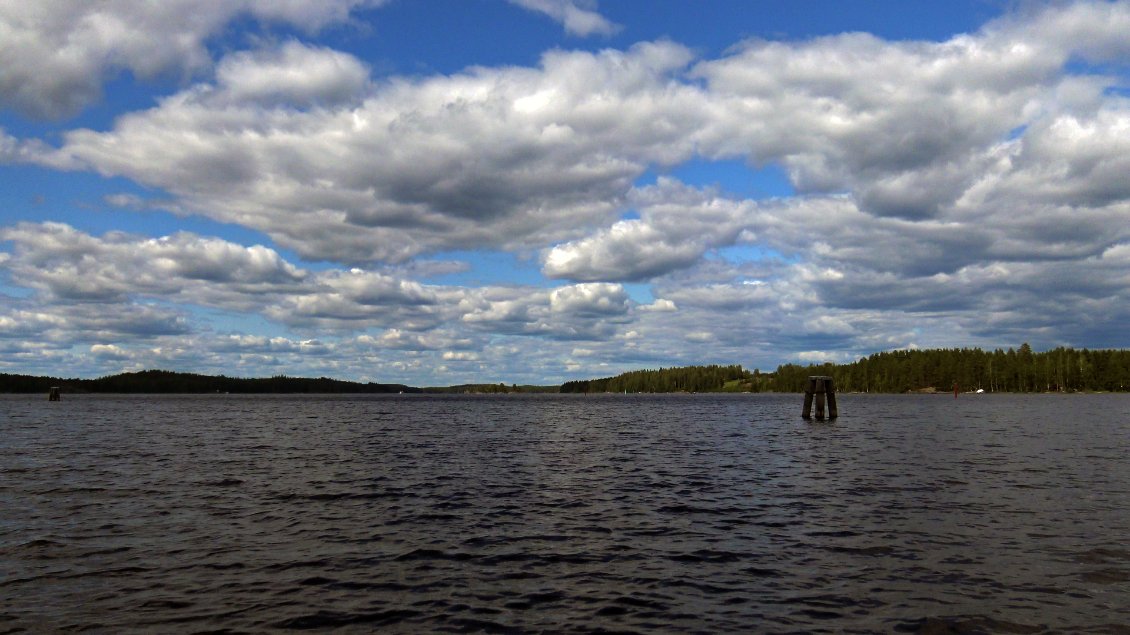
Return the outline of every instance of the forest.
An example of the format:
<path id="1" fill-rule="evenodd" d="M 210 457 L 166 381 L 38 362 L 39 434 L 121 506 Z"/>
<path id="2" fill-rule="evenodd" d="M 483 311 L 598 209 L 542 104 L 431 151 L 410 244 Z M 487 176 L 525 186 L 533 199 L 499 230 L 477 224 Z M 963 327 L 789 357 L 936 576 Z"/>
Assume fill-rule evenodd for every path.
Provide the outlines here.
<path id="1" fill-rule="evenodd" d="M 939 391 L 951 391 L 955 382 L 961 391 L 983 390 L 988 392 L 1071 392 L 1126 391 L 1130 386 L 1130 350 L 1091 350 L 1060 347 L 1046 352 L 1035 352 L 1025 342 L 1017 349 L 986 351 L 976 348 L 916 350 L 905 350 L 877 353 L 850 364 L 828 364 L 816 366 L 784 365 L 779 367 L 768 385 L 770 390 L 789 392 L 803 391 L 805 381 L 810 374 L 833 376 L 837 391 L 897 393 L 933 388 Z"/>
<path id="2" fill-rule="evenodd" d="M 536 385 L 521 385 L 500 383 L 498 384 L 464 384 L 441 387 L 426 387 L 421 390 L 425 393 L 434 394 L 502 394 L 555 393 L 559 392 L 559 387 L 555 385 L 544 386 Z"/>
<path id="3" fill-rule="evenodd" d="M 637 370 L 610 377 L 566 382 L 560 386 L 523 386 L 511 384 L 469 384 L 449 387 L 417 388 L 399 384 L 358 383 L 327 378 L 299 378 L 280 375 L 268 378 L 237 378 L 153 370 L 108 376 L 96 379 L 65 379 L 0 373 L 0 393 L 45 393 L 53 386 L 61 386 L 63 393 L 218 393 L 515 393 L 548 392 L 577 393 L 757 392 L 803 392 L 806 379 L 812 375 L 833 376 L 837 392 L 904 393 L 914 391 L 952 391 L 955 383 L 960 391 L 1011 392 L 1113 392 L 1130 390 L 1130 350 L 1091 350 L 1060 347 L 1046 352 L 1034 352 L 1026 342 L 1016 349 L 985 351 L 978 348 L 909 350 L 876 353 L 852 363 L 812 365 L 784 364 L 774 372 L 748 371 L 740 365 L 709 365 Z"/>
<path id="4" fill-rule="evenodd" d="M 786 364 L 769 373 L 744 370 L 742 366 L 702 366 L 634 371 L 607 378 L 567 382 L 560 387 L 562 392 L 802 392 L 807 378 L 812 375 L 833 376 L 837 392 L 900 393 L 925 390 L 952 391 L 955 383 L 962 392 L 982 389 L 986 392 L 1037 392 L 1126 391 L 1130 386 L 1130 351 L 1059 348 L 1045 352 L 1034 352 L 1026 342 L 1017 349 L 985 351 L 978 348 L 909 350 L 876 353 L 849 364 L 800 365 Z"/>
<path id="5" fill-rule="evenodd" d="M 196 393 L 377 393 L 420 392 L 420 389 L 397 384 L 358 383 L 325 378 L 299 378 L 280 375 L 268 378 L 237 378 L 222 376 L 212 376 L 156 370 L 133 372 L 92 379 L 67 379 L 6 374 L 0 374 L 0 392 L 13 393 L 45 393 L 53 386 L 61 387 L 63 393 L 156 393 L 185 394 Z"/>
<path id="6" fill-rule="evenodd" d="M 718 366 L 710 365 L 633 371 L 613 377 L 589 380 L 570 381 L 561 385 L 560 392 L 565 393 L 627 392 L 632 393 L 695 392 L 756 392 L 755 373 L 746 372 L 741 365 Z"/>

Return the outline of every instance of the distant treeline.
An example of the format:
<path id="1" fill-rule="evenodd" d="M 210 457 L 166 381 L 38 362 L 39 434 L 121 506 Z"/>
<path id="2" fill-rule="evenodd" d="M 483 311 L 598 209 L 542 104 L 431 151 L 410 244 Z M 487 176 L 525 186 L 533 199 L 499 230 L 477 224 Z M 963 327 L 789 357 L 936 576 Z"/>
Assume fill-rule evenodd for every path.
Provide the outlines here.
<path id="1" fill-rule="evenodd" d="M 1130 350 L 1091 350 L 1060 347 L 1047 352 L 1034 352 L 1026 342 L 1017 349 L 986 351 L 977 348 L 912 350 L 877 353 L 850 364 L 813 366 L 785 365 L 778 368 L 769 385 L 771 390 L 786 392 L 803 392 L 805 379 L 811 375 L 831 375 L 838 391 L 898 393 L 929 388 L 949 392 L 955 382 L 962 391 L 982 389 L 988 392 L 1041 392 L 1130 391 Z"/>
<path id="2" fill-rule="evenodd" d="M 931 389 L 949 392 L 955 383 L 964 391 L 980 389 L 990 392 L 1130 391 L 1130 350 L 1096 350 L 1060 348 L 1045 352 L 1033 352 L 1027 342 L 1017 349 L 986 351 L 977 348 L 910 350 L 877 353 L 849 364 L 781 365 L 773 372 L 747 371 L 740 365 L 711 365 L 631 371 L 612 377 L 567 382 L 560 386 L 521 386 L 513 384 L 470 384 L 446 387 L 419 388 L 398 384 L 359 383 L 325 378 L 276 377 L 248 379 L 153 370 L 85 380 L 0 374 L 0 393 L 47 393 L 52 386 L 59 386 L 64 393 L 508 393 L 560 392 L 565 393 L 766 392 L 801 392 L 809 375 L 832 375 L 838 392 L 898 393 Z"/>
<path id="3" fill-rule="evenodd" d="M 613 377 L 565 382 L 560 388 L 561 393 L 627 392 L 632 393 L 691 392 L 717 392 L 721 391 L 742 392 L 756 391 L 757 378 L 739 365 L 724 366 L 710 365 L 633 371 Z"/>
<path id="4" fill-rule="evenodd" d="M 500 394 L 523 393 L 559 393 L 559 387 L 555 385 L 548 386 L 528 385 L 521 385 L 500 383 L 498 384 L 466 384 L 443 387 L 429 387 L 421 389 L 426 393 L 447 394 Z"/>
<path id="5" fill-rule="evenodd" d="M 94 379 L 67 379 L 6 374 L 0 374 L 0 393 L 46 393 L 51 387 L 58 386 L 65 393 L 252 393 L 382 393 L 421 392 L 420 389 L 398 384 L 359 383 L 325 378 L 305 378 L 278 376 L 267 378 L 237 378 L 222 376 L 212 376 L 156 370 L 120 374 Z"/>
<path id="6" fill-rule="evenodd" d="M 1130 391 L 1130 350 L 1095 350 L 1063 348 L 1037 353 L 1026 343 L 1016 349 L 984 351 L 979 348 L 912 350 L 877 353 L 849 364 L 781 365 L 773 372 L 748 371 L 739 366 L 697 366 L 634 371 L 607 378 L 566 382 L 560 392 L 592 393 L 602 392 L 802 392 L 808 377 L 814 375 L 832 376 L 838 392 L 899 393 L 924 390 L 951 391 L 955 383 L 964 391 L 982 389 L 988 392 L 1043 392 Z"/>

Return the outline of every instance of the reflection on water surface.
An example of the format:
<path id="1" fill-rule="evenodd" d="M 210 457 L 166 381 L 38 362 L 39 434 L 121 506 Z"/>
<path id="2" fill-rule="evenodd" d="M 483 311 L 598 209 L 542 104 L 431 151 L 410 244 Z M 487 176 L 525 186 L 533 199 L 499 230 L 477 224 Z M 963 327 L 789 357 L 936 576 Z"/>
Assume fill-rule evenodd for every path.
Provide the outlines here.
<path id="1" fill-rule="evenodd" d="M 0 395 L 0 632 L 92 629 L 119 632 L 341 628 L 346 632 L 576 632 L 607 631 L 764 632 L 827 631 L 1033 632 L 1056 631 L 1126 632 L 1130 627 L 1130 397 L 1123 395 L 971 396 L 953 397 L 840 395 L 840 418 L 831 424 L 802 421 L 800 395 L 259 396 L 127 397 L 69 395 L 61 402 Z"/>

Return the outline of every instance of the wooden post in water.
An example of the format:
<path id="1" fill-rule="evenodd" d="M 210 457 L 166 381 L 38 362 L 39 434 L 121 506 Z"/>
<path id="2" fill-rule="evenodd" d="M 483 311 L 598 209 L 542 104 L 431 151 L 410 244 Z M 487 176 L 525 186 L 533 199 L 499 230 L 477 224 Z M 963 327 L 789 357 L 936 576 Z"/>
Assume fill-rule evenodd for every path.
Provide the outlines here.
<path id="1" fill-rule="evenodd" d="M 60 387 L 51 387 L 49 391 L 49 398 L 48 396 L 49 401 L 60 401 L 61 399 L 60 391 Z"/>
<path id="2" fill-rule="evenodd" d="M 825 377 L 815 377 L 815 387 L 816 393 L 815 397 L 816 401 L 816 407 L 815 418 L 820 421 L 825 420 Z"/>
<path id="3" fill-rule="evenodd" d="M 810 376 L 806 382 L 804 402 L 802 413 L 802 417 L 805 419 L 811 419 L 811 408 L 815 391 L 815 377 Z"/>
<path id="4" fill-rule="evenodd" d="M 827 401 L 829 418 L 834 419 L 838 417 L 838 413 L 833 378 L 828 376 L 810 376 L 806 383 L 804 404 L 801 416 L 806 419 L 811 419 L 811 407 L 815 396 L 816 409 L 815 418 L 821 421 L 825 419 L 825 401 Z"/>
<path id="5" fill-rule="evenodd" d="M 825 387 L 828 401 L 829 413 L 829 419 L 836 419 L 838 416 L 838 411 L 835 393 L 834 383 L 832 377 L 825 377 Z"/>

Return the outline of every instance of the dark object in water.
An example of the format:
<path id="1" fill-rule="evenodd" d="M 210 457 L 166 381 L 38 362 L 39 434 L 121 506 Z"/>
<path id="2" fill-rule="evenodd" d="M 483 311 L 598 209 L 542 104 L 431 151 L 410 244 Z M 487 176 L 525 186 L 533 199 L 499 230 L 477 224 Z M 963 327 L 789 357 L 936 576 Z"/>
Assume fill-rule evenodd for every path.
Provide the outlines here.
<path id="1" fill-rule="evenodd" d="M 804 403 L 802 413 L 802 418 L 811 419 L 811 409 L 814 395 L 816 399 L 816 409 L 815 418 L 821 421 L 825 419 L 825 397 L 827 397 L 829 419 L 834 419 L 838 417 L 838 413 L 833 378 L 829 376 L 810 376 L 806 382 Z"/>
<path id="2" fill-rule="evenodd" d="M 61 401 L 60 387 L 55 386 L 50 388 L 48 400 L 51 401 Z"/>

